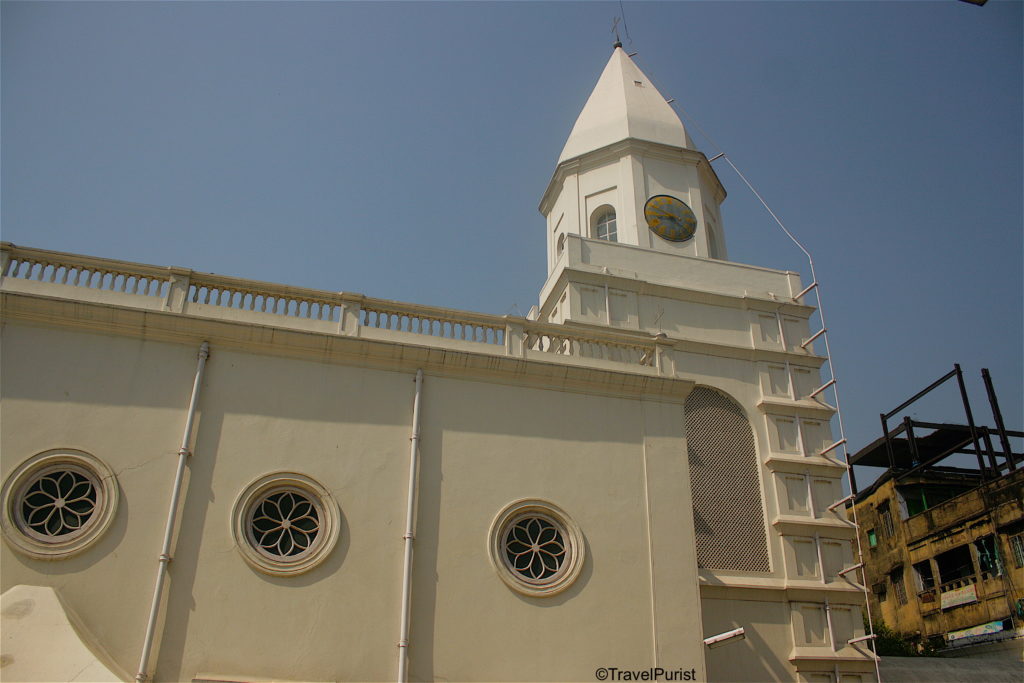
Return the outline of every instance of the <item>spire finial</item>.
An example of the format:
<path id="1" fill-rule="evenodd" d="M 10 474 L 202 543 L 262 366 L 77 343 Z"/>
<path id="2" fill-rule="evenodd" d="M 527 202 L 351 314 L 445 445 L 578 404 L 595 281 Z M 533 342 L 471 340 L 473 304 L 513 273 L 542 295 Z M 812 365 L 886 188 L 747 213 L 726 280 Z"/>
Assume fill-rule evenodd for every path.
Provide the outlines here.
<path id="1" fill-rule="evenodd" d="M 621 20 L 620 17 L 615 17 L 613 21 L 612 31 L 615 35 L 615 42 L 613 45 L 613 50 L 622 47 L 622 45 L 619 34 L 618 29 L 618 25 Z"/>

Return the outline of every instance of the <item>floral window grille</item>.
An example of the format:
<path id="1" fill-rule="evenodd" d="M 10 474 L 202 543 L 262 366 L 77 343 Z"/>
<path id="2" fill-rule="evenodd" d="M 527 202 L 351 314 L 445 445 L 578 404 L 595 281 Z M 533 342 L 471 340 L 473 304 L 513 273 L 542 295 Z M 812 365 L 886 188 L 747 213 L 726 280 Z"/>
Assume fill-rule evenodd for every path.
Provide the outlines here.
<path id="1" fill-rule="evenodd" d="M 88 453 L 76 449 L 61 448 L 38 453 L 22 463 L 7 477 L 0 492 L 3 513 L 0 517 L 0 529 L 7 540 L 16 550 L 36 559 L 58 560 L 82 552 L 101 537 L 113 521 L 118 501 L 118 487 L 115 475 L 105 463 Z"/>
<path id="2" fill-rule="evenodd" d="M 541 516 L 526 516 L 519 519 L 509 526 L 504 539 L 505 559 L 510 569 L 529 582 L 543 582 L 550 579 L 557 574 L 564 564 L 566 557 L 566 548 L 563 534 L 553 522 Z"/>
<path id="3" fill-rule="evenodd" d="M 307 571 L 323 562 L 337 543 L 341 526 L 341 512 L 331 493 L 321 484 L 307 476 L 292 472 L 277 472 L 261 476 L 240 493 L 234 504 L 232 530 L 237 549 L 248 564 L 261 572 L 281 576 L 293 576 Z"/>
<path id="4" fill-rule="evenodd" d="M 86 530 L 96 511 L 98 496 L 97 486 L 91 473 L 84 469 L 67 464 L 60 464 L 47 469 L 36 476 L 20 496 L 19 521 L 23 531 L 44 541 L 80 534 Z"/>
<path id="5" fill-rule="evenodd" d="M 559 593 L 573 583 L 581 571 L 584 562 L 585 546 L 581 530 L 565 512 L 550 502 L 532 499 L 521 499 L 511 503 L 501 510 L 492 522 L 488 542 L 491 562 L 503 582 L 514 590 L 528 596 L 545 597 Z"/>
<path id="6" fill-rule="evenodd" d="M 298 557 L 313 548 L 320 534 L 320 515 L 314 502 L 300 491 L 291 489 L 280 491 L 274 491 L 264 496 L 252 509 L 249 532 L 253 543 L 257 550 L 275 559 Z"/>

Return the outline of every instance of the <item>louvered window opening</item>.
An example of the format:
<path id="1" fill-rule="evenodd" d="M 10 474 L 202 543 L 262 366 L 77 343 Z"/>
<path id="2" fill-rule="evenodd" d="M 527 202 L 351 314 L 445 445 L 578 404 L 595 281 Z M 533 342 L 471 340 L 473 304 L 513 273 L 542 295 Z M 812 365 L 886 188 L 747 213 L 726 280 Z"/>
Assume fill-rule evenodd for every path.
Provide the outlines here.
<path id="1" fill-rule="evenodd" d="M 688 397 L 684 407 L 693 503 L 698 566 L 706 569 L 769 572 L 770 568 L 756 452 L 751 427 L 739 406 L 729 398 L 714 390 L 698 387 Z"/>

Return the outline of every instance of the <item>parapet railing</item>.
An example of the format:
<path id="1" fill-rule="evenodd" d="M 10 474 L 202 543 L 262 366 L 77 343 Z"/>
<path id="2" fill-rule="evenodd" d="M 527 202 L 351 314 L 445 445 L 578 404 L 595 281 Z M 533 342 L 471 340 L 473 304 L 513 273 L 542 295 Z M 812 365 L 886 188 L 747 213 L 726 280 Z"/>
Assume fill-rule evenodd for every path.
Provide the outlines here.
<path id="1" fill-rule="evenodd" d="M 345 304 L 345 295 L 340 294 L 204 273 L 187 271 L 183 274 L 176 274 L 177 284 L 186 294 L 182 313 L 191 303 L 287 317 L 340 323 L 342 310 Z"/>
<path id="2" fill-rule="evenodd" d="M 522 341 L 524 350 L 632 364 L 651 367 L 659 367 L 658 340 L 647 335 L 616 332 L 533 321 L 523 322 Z"/>
<path id="3" fill-rule="evenodd" d="M 506 345 L 506 321 L 499 317 L 391 301 L 364 298 L 359 309 L 359 326 L 366 327 L 496 345 Z"/>
<path id="4" fill-rule="evenodd" d="M 165 296 L 168 282 L 168 268 L 127 263 L 85 256 L 40 250 L 19 248 L 2 242 L 2 268 L 0 274 L 6 278 L 14 278 L 45 283 L 68 285 L 121 293 L 140 294 L 147 296 Z"/>
<path id="5" fill-rule="evenodd" d="M 220 318 L 347 335 L 395 339 L 397 332 L 416 336 L 416 343 L 469 342 L 479 351 L 529 358 L 574 358 L 604 361 L 657 369 L 661 374 L 672 374 L 663 346 L 669 343 L 663 336 L 655 337 L 642 332 L 610 330 L 532 321 L 519 317 L 491 315 L 371 298 L 359 294 L 309 289 L 192 271 L 184 268 L 164 267 L 22 247 L 0 242 L 0 289 L 36 293 L 206 317 Z"/>

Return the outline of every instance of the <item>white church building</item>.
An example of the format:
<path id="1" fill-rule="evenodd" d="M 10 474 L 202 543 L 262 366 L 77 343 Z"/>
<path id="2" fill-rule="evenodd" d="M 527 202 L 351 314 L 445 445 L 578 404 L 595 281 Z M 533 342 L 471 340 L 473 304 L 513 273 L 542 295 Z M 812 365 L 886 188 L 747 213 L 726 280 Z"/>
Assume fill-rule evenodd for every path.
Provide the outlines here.
<path id="1" fill-rule="evenodd" d="M 2 397 L 0 417 L 3 626 L 2 680 L 309 681 L 589 681 L 644 680 L 874 682 L 876 667 L 863 626 L 855 527 L 844 518 L 841 462 L 829 424 L 835 409 L 815 396 L 825 357 L 816 351 L 799 274 L 730 262 L 720 207 L 727 193 L 667 101 L 618 45 L 566 141 L 539 207 L 545 222 L 548 277 L 529 317 L 496 316 L 2 244 Z"/>

